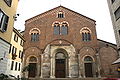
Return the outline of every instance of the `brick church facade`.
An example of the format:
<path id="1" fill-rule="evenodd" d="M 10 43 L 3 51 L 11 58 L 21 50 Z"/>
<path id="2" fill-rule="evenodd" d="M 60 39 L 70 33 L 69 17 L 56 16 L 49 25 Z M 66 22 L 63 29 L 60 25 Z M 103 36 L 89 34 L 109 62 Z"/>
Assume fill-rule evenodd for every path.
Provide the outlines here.
<path id="1" fill-rule="evenodd" d="M 96 77 L 110 77 L 110 76 L 114 77 L 118 77 L 118 73 L 117 70 L 118 66 L 116 65 L 111 65 L 117 58 L 118 55 L 116 45 L 97 39 L 96 31 L 96 27 L 95 20 L 89 18 L 85 16 L 62 6 L 59 6 L 46 12 L 36 16 L 30 19 L 26 20 L 25 25 L 25 30 L 24 37 L 26 41 L 24 45 L 24 55 L 25 53 L 24 60 L 24 66 L 30 65 L 31 69 L 23 75 L 27 77 L 36 78 L 36 77 L 43 78 L 75 78 Z"/>

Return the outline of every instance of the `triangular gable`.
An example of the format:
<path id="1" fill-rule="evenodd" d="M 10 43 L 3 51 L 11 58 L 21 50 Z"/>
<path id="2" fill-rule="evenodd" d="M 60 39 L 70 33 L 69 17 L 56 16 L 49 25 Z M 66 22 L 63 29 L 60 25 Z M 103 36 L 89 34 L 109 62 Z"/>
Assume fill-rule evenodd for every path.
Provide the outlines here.
<path id="1" fill-rule="evenodd" d="M 74 13 L 78 15 L 83 16 L 83 17 L 88 19 L 94 22 L 96 22 L 96 21 L 92 19 L 81 14 L 72 10 L 62 6 L 57 6 L 59 7 L 56 7 L 45 12 L 31 18 L 25 21 L 25 22 L 29 22 L 30 20 L 30 22 L 35 20 L 39 18 L 38 17 L 46 14 L 57 9 L 62 8 Z"/>

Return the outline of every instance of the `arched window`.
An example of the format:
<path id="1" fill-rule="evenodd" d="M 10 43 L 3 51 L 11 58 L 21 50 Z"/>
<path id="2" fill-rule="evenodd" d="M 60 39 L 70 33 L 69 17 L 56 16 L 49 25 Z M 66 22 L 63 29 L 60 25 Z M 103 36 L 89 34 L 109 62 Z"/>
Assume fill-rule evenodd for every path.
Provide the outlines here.
<path id="1" fill-rule="evenodd" d="M 64 15 L 62 11 L 58 12 L 58 18 L 64 18 Z"/>
<path id="2" fill-rule="evenodd" d="M 67 35 L 68 33 L 68 24 L 67 23 L 63 23 L 61 27 L 61 35 Z"/>
<path id="3" fill-rule="evenodd" d="M 82 36 L 82 40 L 85 41 L 91 41 L 91 30 L 89 28 L 85 27 L 86 28 L 82 28 L 80 31 L 80 32 Z"/>
<path id="4" fill-rule="evenodd" d="M 31 41 L 34 42 L 39 41 L 40 31 L 39 29 L 35 28 L 31 30 L 30 31 L 31 37 Z"/>
<path id="5" fill-rule="evenodd" d="M 59 23 L 55 23 L 54 26 L 54 33 L 55 35 L 59 35 L 60 33 L 60 24 Z"/>
<path id="6" fill-rule="evenodd" d="M 54 28 L 54 34 L 57 35 L 67 35 L 68 33 L 68 23 L 67 22 L 63 22 L 61 23 L 57 22 L 53 24 Z"/>
<path id="7" fill-rule="evenodd" d="M 58 52 L 55 57 L 57 58 L 55 59 L 65 59 L 66 58 L 64 53 L 60 52 Z"/>
<path id="8" fill-rule="evenodd" d="M 38 41 L 39 41 L 39 33 L 31 33 L 31 41 L 35 42 Z"/>
<path id="9" fill-rule="evenodd" d="M 37 62 L 37 61 L 36 57 L 32 56 L 29 58 L 29 62 Z"/>
<path id="10" fill-rule="evenodd" d="M 92 63 L 93 59 L 89 56 L 87 56 L 84 58 L 84 61 L 88 62 L 86 61 L 91 61 Z"/>

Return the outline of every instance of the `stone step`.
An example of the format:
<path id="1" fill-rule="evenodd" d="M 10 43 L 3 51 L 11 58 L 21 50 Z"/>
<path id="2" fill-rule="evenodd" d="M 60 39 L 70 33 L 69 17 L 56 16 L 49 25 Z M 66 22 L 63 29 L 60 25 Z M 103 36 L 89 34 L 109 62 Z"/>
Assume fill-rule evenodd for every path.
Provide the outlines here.
<path id="1" fill-rule="evenodd" d="M 52 78 L 54 79 L 48 78 L 42 78 L 38 79 L 29 79 L 32 80 L 103 80 L 103 78 Z"/>

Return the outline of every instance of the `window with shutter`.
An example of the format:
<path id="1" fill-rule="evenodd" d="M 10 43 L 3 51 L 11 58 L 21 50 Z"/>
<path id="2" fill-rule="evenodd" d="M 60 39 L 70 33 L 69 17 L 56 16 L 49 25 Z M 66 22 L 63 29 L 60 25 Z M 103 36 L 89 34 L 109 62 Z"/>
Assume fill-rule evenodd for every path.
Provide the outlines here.
<path id="1" fill-rule="evenodd" d="M 4 0 L 7 5 L 11 7 L 12 1 L 13 0 Z"/>
<path id="2" fill-rule="evenodd" d="M 7 31 L 8 24 L 9 18 L 6 14 L 2 13 L 4 12 L 0 10 L 0 31 L 4 32 Z"/>

